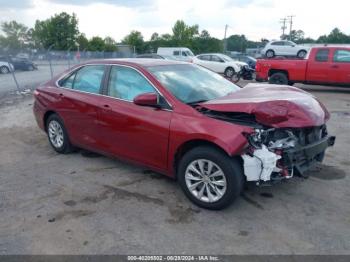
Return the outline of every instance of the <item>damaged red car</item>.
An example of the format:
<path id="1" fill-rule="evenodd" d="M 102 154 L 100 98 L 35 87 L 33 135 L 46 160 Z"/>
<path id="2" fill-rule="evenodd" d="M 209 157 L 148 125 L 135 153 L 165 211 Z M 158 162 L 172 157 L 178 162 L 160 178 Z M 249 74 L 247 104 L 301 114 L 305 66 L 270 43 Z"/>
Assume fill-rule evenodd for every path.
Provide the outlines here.
<path id="1" fill-rule="evenodd" d="M 38 124 L 47 134 L 49 142 L 58 153 L 69 153 L 78 147 L 135 163 L 177 179 L 187 197 L 197 205 L 210 209 L 221 209 L 227 206 L 240 195 L 245 182 L 253 181 L 257 184 L 270 183 L 291 178 L 296 175 L 301 175 L 314 164 L 323 160 L 326 148 L 334 144 L 335 138 L 327 133 L 326 123 L 330 116 L 325 107 L 312 95 L 297 88 L 277 85 L 260 85 L 250 84 L 242 89 L 221 76 L 197 65 L 174 61 L 145 59 L 116 59 L 95 61 L 79 65 L 36 89 L 35 93 L 34 113 Z"/>

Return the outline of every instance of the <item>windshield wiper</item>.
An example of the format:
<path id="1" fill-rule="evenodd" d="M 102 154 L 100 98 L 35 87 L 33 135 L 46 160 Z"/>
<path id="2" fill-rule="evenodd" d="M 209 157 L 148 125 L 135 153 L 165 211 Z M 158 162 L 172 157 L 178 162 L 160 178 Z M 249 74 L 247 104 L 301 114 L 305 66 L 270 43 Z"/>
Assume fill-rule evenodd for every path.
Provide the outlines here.
<path id="1" fill-rule="evenodd" d="M 196 100 L 198 101 L 194 101 L 186 103 L 186 104 L 190 105 L 194 105 L 205 102 L 210 101 L 208 100 Z"/>

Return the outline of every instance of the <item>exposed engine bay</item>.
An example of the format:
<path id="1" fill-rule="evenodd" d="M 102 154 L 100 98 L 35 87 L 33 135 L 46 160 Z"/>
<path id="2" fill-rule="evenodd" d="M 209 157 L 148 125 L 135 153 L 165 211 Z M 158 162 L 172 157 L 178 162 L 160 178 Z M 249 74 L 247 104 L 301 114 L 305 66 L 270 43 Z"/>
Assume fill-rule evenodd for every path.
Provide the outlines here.
<path id="1" fill-rule="evenodd" d="M 335 136 L 328 136 L 326 125 L 303 128 L 274 128 L 268 127 L 256 122 L 254 115 L 245 113 L 229 112 L 219 112 L 201 108 L 196 109 L 210 117 L 241 125 L 245 125 L 254 128 L 254 132 L 250 134 L 242 134 L 248 139 L 248 146 L 242 154 L 244 171 L 247 181 L 256 181 L 258 184 L 271 181 L 276 181 L 290 178 L 294 175 L 298 175 L 303 176 L 304 172 L 317 162 L 322 162 L 326 148 L 333 145 L 335 141 Z"/>

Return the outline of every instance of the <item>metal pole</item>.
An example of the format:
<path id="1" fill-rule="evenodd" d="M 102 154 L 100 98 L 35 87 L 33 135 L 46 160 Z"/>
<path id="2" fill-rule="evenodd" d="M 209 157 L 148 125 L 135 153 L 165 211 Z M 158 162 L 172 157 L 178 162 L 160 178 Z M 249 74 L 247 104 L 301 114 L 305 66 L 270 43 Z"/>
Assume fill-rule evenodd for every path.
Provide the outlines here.
<path id="1" fill-rule="evenodd" d="M 223 49 L 224 53 L 226 53 L 227 49 L 227 42 L 226 38 L 228 26 L 226 23 L 225 27 L 224 40 L 224 51 Z"/>
<path id="2" fill-rule="evenodd" d="M 50 52 L 54 45 L 53 43 L 48 49 L 47 51 L 49 62 L 50 70 L 51 74 L 51 78 L 53 78 L 53 70 L 51 60 L 51 56 Z"/>
<path id="3" fill-rule="evenodd" d="M 21 91 L 19 85 L 19 84 L 16 78 L 15 74 L 14 70 L 15 72 L 14 66 L 13 69 L 9 61 L 10 60 L 8 55 L 7 59 L 8 67 L 9 68 L 15 83 L 16 87 L 19 93 Z"/>
<path id="4" fill-rule="evenodd" d="M 291 36 L 293 21 L 293 17 L 295 17 L 295 15 L 291 15 L 289 16 L 290 20 L 290 29 L 289 36 L 289 40 L 292 41 L 292 34 Z"/>

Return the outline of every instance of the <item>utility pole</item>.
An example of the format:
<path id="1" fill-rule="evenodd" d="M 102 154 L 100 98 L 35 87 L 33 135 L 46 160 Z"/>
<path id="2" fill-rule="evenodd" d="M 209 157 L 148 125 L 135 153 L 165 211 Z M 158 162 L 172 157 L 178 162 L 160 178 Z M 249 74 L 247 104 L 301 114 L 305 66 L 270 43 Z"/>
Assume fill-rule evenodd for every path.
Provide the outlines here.
<path id="1" fill-rule="evenodd" d="M 293 17 L 295 17 L 295 15 L 290 15 L 289 17 L 288 15 L 290 25 L 289 40 L 293 40 L 290 38 L 292 37 L 291 33 L 292 31 L 293 21 Z"/>
<path id="2" fill-rule="evenodd" d="M 228 26 L 226 23 L 225 27 L 224 40 L 224 51 L 223 49 L 224 53 L 227 51 L 227 42 L 226 38 Z"/>
<path id="3" fill-rule="evenodd" d="M 282 28 L 281 26 L 282 32 L 282 37 L 281 38 L 285 36 L 285 31 L 287 28 L 286 24 L 287 20 L 287 18 L 282 18 L 281 20 L 280 18 L 280 23 L 282 23 Z"/>

